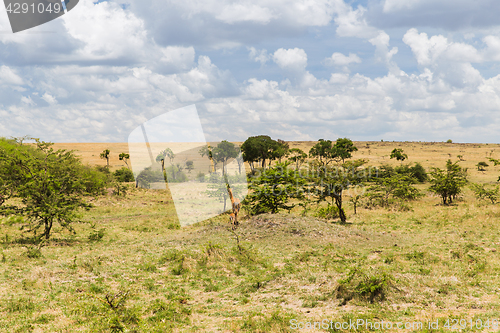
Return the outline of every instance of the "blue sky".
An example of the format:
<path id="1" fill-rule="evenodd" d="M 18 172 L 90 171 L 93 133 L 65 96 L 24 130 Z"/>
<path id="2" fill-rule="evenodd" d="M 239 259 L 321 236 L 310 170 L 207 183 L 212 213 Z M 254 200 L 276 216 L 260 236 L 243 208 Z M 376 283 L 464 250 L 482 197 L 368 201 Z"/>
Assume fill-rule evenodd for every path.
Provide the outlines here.
<path id="1" fill-rule="evenodd" d="M 354 140 L 396 140 L 474 142 L 499 142 L 500 122 L 500 2 L 491 0 L 379 0 L 357 1 L 331 0 L 274 0 L 270 1 L 192 0 L 175 1 L 129 0 L 105 1 L 81 0 L 74 9 L 60 18 L 28 31 L 11 34 L 8 18 L 3 7 L 0 13 L 0 109 L 0 136 L 30 136 L 53 142 L 124 142 L 132 130 L 142 123 L 163 113 L 193 104 L 197 105 L 206 133 L 212 138 L 240 141 L 251 135 L 266 134 L 286 140 L 311 140 L 348 137 Z"/>

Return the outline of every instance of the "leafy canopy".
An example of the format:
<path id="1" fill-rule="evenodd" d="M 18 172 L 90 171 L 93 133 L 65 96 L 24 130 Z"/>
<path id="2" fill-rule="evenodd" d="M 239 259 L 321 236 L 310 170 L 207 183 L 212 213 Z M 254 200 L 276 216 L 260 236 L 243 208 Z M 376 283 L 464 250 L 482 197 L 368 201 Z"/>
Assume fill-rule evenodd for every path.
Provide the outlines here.
<path id="1" fill-rule="evenodd" d="M 431 174 L 431 186 L 429 190 L 441 196 L 444 205 L 448 205 L 452 203 L 462 191 L 462 188 L 467 184 L 467 169 L 463 169 L 458 165 L 458 161 L 453 163 L 449 159 L 446 163 L 446 168 L 445 170 L 438 168 L 432 168 Z"/>
<path id="2" fill-rule="evenodd" d="M 2 189 L 0 193 L 5 200 L 11 197 L 22 199 L 18 201 L 14 201 L 7 205 L 0 205 L 0 214 L 6 215 L 13 214 L 21 215 L 26 217 L 28 232 L 33 232 L 36 237 L 49 239 L 52 228 L 55 222 L 72 232 L 71 223 L 79 219 L 78 210 L 91 208 L 84 196 L 94 196 L 102 193 L 109 180 L 107 175 L 90 167 L 82 165 L 80 161 L 71 151 L 59 150 L 55 151 L 51 148 L 52 144 L 35 139 L 36 143 L 34 146 L 1 139 L 0 143 L 0 184 Z M 41 234 L 36 234 L 41 229 Z"/>

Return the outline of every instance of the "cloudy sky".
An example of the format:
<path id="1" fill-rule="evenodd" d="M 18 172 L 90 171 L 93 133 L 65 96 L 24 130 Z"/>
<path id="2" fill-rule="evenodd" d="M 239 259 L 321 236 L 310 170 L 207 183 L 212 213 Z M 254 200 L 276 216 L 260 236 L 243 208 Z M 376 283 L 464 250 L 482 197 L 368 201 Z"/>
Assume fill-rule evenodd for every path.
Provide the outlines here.
<path id="1" fill-rule="evenodd" d="M 213 139 L 243 140 L 252 135 L 264 134 L 287 140 L 311 140 L 348 137 L 354 140 L 393 140 L 475 142 L 500 142 L 500 0 L 280 0 L 124 0 L 106 1 L 80 0 L 79 4 L 67 14 L 51 22 L 24 32 L 12 34 L 5 8 L 0 11 L 0 136 L 32 136 L 55 142 L 124 142 L 132 130 L 145 121 L 169 111 L 195 104 L 207 135 Z"/>

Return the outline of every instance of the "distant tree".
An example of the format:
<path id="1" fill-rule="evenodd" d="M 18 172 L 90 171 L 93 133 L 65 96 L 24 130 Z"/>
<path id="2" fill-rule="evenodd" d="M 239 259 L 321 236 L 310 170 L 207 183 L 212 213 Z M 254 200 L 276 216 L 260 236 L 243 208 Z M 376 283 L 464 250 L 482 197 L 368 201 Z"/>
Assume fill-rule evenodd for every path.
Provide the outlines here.
<path id="1" fill-rule="evenodd" d="M 217 147 L 212 150 L 212 155 L 214 160 L 222 163 L 222 173 L 225 174 L 226 172 L 225 167 L 227 162 L 231 159 L 233 159 L 237 157 L 239 152 L 238 151 L 237 147 L 232 143 L 225 140 L 222 140 L 217 146 Z"/>
<path id="2" fill-rule="evenodd" d="M 462 191 L 462 189 L 467 182 L 467 170 L 460 167 L 457 162 L 453 163 L 449 159 L 446 163 L 446 169 L 444 170 L 437 168 L 432 168 L 431 174 L 431 186 L 429 190 L 441 196 L 444 205 L 448 205 L 452 203 Z"/>
<path id="3" fill-rule="evenodd" d="M 165 168 L 165 177 L 168 182 L 186 182 L 188 179 L 187 175 L 183 172 L 184 166 L 179 163 L 174 164 L 176 165 L 172 164 L 169 167 Z"/>
<path id="4" fill-rule="evenodd" d="M 307 154 L 302 151 L 301 149 L 297 148 L 293 148 L 288 151 L 287 156 L 289 160 L 295 163 L 296 170 L 299 170 L 300 166 L 304 163 L 306 158 L 307 158 Z"/>
<path id="5" fill-rule="evenodd" d="M 194 162 L 190 160 L 186 161 L 186 168 L 188 171 L 188 173 L 192 173 L 191 172 L 194 168 Z"/>
<path id="6" fill-rule="evenodd" d="M 170 148 L 166 148 L 158 154 L 156 158 L 156 162 L 160 163 L 162 172 L 166 171 L 165 170 L 165 168 L 164 163 L 166 158 L 169 158 L 171 164 L 172 164 L 175 157 L 175 155 L 171 149 Z"/>
<path id="7" fill-rule="evenodd" d="M 105 149 L 100 155 L 100 158 L 105 159 L 106 159 L 107 163 L 107 167 L 109 168 L 109 159 L 110 151 L 109 149 Z"/>
<path id="8" fill-rule="evenodd" d="M 253 163 L 260 162 L 262 168 L 266 168 L 266 161 L 278 158 L 280 155 L 279 150 L 284 148 L 278 142 L 272 139 L 266 135 L 262 135 L 258 136 L 250 137 L 242 144 L 241 149 L 243 156 L 244 161 L 249 163 L 253 172 L 254 168 Z"/>
<path id="9" fill-rule="evenodd" d="M 317 143 L 310 149 L 309 153 L 309 157 L 313 157 L 318 159 L 319 163 L 322 165 L 327 165 L 331 162 L 334 161 L 333 144 L 331 140 L 318 139 L 318 143 Z"/>
<path id="10" fill-rule="evenodd" d="M 393 149 L 393 150 L 390 155 L 390 159 L 395 158 L 397 158 L 395 159 L 402 162 L 409 157 L 404 153 L 403 149 L 397 148 Z"/>
<path id="11" fill-rule="evenodd" d="M 279 139 L 277 139 L 277 141 L 278 145 L 276 149 L 273 153 L 272 156 L 272 160 L 276 160 L 277 159 L 280 163 L 283 161 L 281 161 L 284 156 L 286 156 L 290 148 L 289 149 L 289 145 L 286 141 Z"/>
<path id="12" fill-rule="evenodd" d="M 342 160 L 342 163 L 344 163 L 345 159 L 348 159 L 352 157 L 351 153 L 358 150 L 357 148 L 351 140 L 347 138 L 338 138 L 333 148 L 334 148 L 334 156 Z"/>
<path id="13" fill-rule="evenodd" d="M 140 172 L 135 178 L 137 187 L 148 188 L 150 188 L 151 183 L 156 182 L 165 181 L 165 174 L 157 168 L 154 168 L 150 166 L 151 167 L 147 167 Z"/>
<path id="14" fill-rule="evenodd" d="M 477 164 L 476 165 L 478 169 L 478 171 L 485 171 L 485 169 L 484 168 L 489 166 L 486 162 L 482 161 Z"/>
<path id="15" fill-rule="evenodd" d="M 198 153 L 203 157 L 207 156 L 209 159 L 211 163 L 211 165 L 209 169 L 209 173 L 216 172 L 216 168 L 217 162 L 214 160 L 213 155 L 212 149 L 209 144 L 206 145 L 199 149 Z"/>
<path id="16" fill-rule="evenodd" d="M 449 139 L 445 142 L 448 143 L 452 143 L 454 142 L 450 139 Z"/>
<path id="17" fill-rule="evenodd" d="M 128 169 L 129 167 L 127 160 L 131 159 L 130 158 L 130 155 L 127 153 L 120 153 L 119 156 L 119 160 L 123 160 L 127 166 Z"/>
<path id="18" fill-rule="evenodd" d="M 350 139 L 346 138 L 340 138 L 334 143 L 330 140 L 319 139 L 317 144 L 312 147 L 309 152 L 309 156 L 317 158 L 322 165 L 327 165 L 331 162 L 335 161 L 344 163 L 346 158 L 347 159 L 352 157 L 352 152 L 358 150 Z"/>

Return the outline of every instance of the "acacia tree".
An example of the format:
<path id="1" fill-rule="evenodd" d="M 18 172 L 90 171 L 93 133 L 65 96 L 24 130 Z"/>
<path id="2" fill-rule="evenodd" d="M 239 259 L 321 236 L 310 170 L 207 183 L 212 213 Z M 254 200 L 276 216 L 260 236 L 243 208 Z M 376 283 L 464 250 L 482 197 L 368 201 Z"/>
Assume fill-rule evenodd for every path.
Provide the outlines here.
<path id="1" fill-rule="evenodd" d="M 129 168 L 130 170 L 130 168 L 127 161 L 128 160 L 130 159 L 130 155 L 127 153 L 120 153 L 119 156 L 119 160 L 120 160 L 124 161 L 127 166 L 127 168 Z"/>
<path id="2" fill-rule="evenodd" d="M 318 169 L 318 173 L 313 175 L 311 180 L 313 181 L 318 202 L 330 200 L 329 205 L 336 205 L 340 219 L 342 223 L 346 223 L 347 219 L 346 215 L 343 209 L 343 199 L 344 191 L 348 189 L 352 186 L 360 183 L 364 180 L 363 173 L 359 173 L 358 171 L 361 166 L 367 163 L 367 161 L 359 158 L 358 160 L 345 162 L 336 166 L 332 166 L 324 165 Z"/>
<path id="3" fill-rule="evenodd" d="M 484 168 L 489 166 L 486 162 L 482 161 L 480 161 L 480 162 L 476 164 L 476 165 L 478 169 L 478 171 L 485 171 L 485 169 Z"/>
<path id="4" fill-rule="evenodd" d="M 334 158 L 342 160 L 342 163 L 344 163 L 345 159 L 351 158 L 352 154 L 351 153 L 358 150 L 357 148 L 351 140 L 347 138 L 338 138 L 335 143 L 333 147 L 334 153 L 333 152 Z"/>
<path id="5" fill-rule="evenodd" d="M 288 160 L 289 160 L 295 163 L 296 170 L 299 170 L 300 166 L 304 163 L 306 158 L 307 158 L 307 154 L 302 151 L 301 149 L 297 148 L 291 148 L 287 153 Z"/>
<path id="6" fill-rule="evenodd" d="M 390 155 L 390 159 L 396 158 L 396 160 L 401 161 L 401 163 L 406 159 L 408 158 L 407 154 L 404 153 L 403 149 L 399 148 L 394 148 Z"/>
<path id="7" fill-rule="evenodd" d="M 346 138 L 338 138 L 334 144 L 331 140 L 326 140 L 320 139 L 319 142 L 312 147 L 309 152 L 309 156 L 312 157 L 318 158 L 320 163 L 325 166 L 332 162 L 340 162 L 344 163 L 346 159 L 352 158 L 352 152 L 358 150 L 350 139 Z"/>
<path id="8" fill-rule="evenodd" d="M 10 189 L 10 196 L 20 198 L 20 202 L 15 202 L 8 206 L 0 206 L 0 214 L 4 215 L 15 214 L 25 216 L 27 221 L 27 232 L 33 232 L 35 237 L 49 239 L 54 222 L 69 230 L 74 232 L 70 224 L 79 218 L 77 211 L 81 208 L 90 209 L 91 205 L 87 203 L 84 197 L 88 195 L 99 195 L 108 183 L 107 176 L 89 167 L 82 165 L 80 161 L 71 151 L 59 150 L 55 151 L 50 147 L 52 144 L 35 139 L 36 143 L 35 147 L 16 143 L 6 143 L 4 140 L 0 146 L 0 168 L 2 172 L 0 176 L 0 184 Z M 38 229 L 42 229 L 42 233 L 37 235 Z"/>
<path id="9" fill-rule="evenodd" d="M 458 161 L 453 163 L 449 159 L 446 163 L 446 171 L 439 168 L 432 168 L 431 175 L 431 184 L 429 190 L 441 196 L 444 205 L 449 205 L 461 193 L 462 189 L 467 183 L 467 169 L 463 169 L 458 165 Z"/>
<path id="10" fill-rule="evenodd" d="M 276 149 L 273 151 L 271 159 L 274 160 L 276 160 L 277 159 L 280 164 L 282 162 L 282 158 L 286 156 L 290 148 L 289 149 L 289 145 L 286 141 L 279 139 L 277 139 L 277 144 L 278 142 Z"/>
<path id="11" fill-rule="evenodd" d="M 290 199 L 294 198 L 301 200 L 304 198 L 304 187 L 306 184 L 306 179 L 299 177 L 296 172 L 288 168 L 289 162 L 279 163 L 271 167 L 266 170 L 258 177 L 251 178 L 249 185 L 250 192 L 245 199 L 244 203 L 250 213 L 255 214 L 268 213 L 266 212 L 275 213 L 282 209 L 291 210 L 297 204 L 289 203 Z"/>
<path id="12" fill-rule="evenodd" d="M 258 136 L 250 137 L 241 145 L 241 150 L 243 154 L 243 158 L 245 162 L 249 162 L 249 163 L 253 172 L 254 168 L 253 162 L 260 162 L 262 168 L 265 168 L 267 160 L 271 160 L 277 158 L 279 155 L 278 150 L 283 149 L 278 142 L 272 139 L 266 135 L 262 135 Z"/>
<path id="13" fill-rule="evenodd" d="M 109 168 L 109 159 L 110 151 L 109 149 L 105 149 L 100 155 L 100 158 L 105 159 L 106 159 L 107 163 L 107 167 Z"/>
<path id="14" fill-rule="evenodd" d="M 416 199 L 421 196 L 420 191 L 412 185 L 417 181 L 409 175 L 395 173 L 384 177 L 375 178 L 375 185 L 369 187 L 367 196 L 372 202 L 375 201 L 382 206 L 385 207 L 389 206 L 393 199 L 412 200 Z"/>
<path id="15" fill-rule="evenodd" d="M 222 172 L 224 175 L 226 171 L 225 168 L 227 161 L 238 156 L 238 150 L 236 146 L 232 143 L 229 142 L 225 140 L 224 140 L 218 144 L 217 147 L 212 150 L 212 153 L 213 159 L 217 161 L 222 163 Z"/>
<path id="16" fill-rule="evenodd" d="M 158 154 L 156 158 L 156 162 L 161 163 L 162 172 L 164 172 L 165 171 L 164 162 L 167 157 L 169 158 L 171 164 L 173 164 L 173 161 L 175 157 L 175 155 L 171 149 L 170 148 L 166 148 Z"/>
<path id="17" fill-rule="evenodd" d="M 198 153 L 203 157 L 207 156 L 209 159 L 213 168 L 209 169 L 209 173 L 216 172 L 216 168 L 217 162 L 214 160 L 213 155 L 212 149 L 209 144 L 199 149 Z"/>

